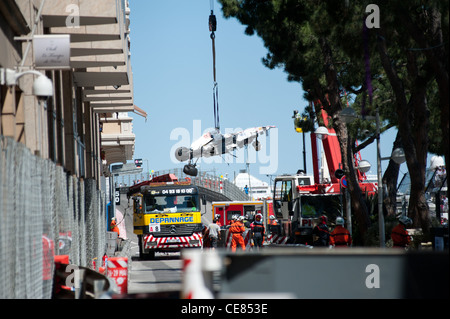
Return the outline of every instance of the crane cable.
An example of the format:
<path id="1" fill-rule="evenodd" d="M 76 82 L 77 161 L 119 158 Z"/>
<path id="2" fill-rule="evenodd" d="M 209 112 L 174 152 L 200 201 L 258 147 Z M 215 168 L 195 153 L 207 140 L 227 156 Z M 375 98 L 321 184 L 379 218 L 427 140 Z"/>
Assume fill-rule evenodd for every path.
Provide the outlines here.
<path id="1" fill-rule="evenodd" d="M 217 28 L 217 22 L 216 18 L 214 14 L 213 5 L 214 0 L 210 1 L 211 9 L 211 13 L 209 17 L 209 31 L 211 32 L 210 37 L 212 41 L 213 66 L 213 78 L 214 82 L 213 89 L 213 98 L 214 116 L 215 128 L 220 131 L 219 115 L 218 94 L 218 85 L 216 79 L 216 69 L 215 46 L 215 32 Z"/>

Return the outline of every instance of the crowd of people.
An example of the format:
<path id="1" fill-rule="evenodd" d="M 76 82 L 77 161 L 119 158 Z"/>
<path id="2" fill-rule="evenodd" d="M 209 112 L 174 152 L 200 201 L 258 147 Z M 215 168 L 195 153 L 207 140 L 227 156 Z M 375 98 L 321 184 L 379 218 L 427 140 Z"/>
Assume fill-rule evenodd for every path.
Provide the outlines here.
<path id="1" fill-rule="evenodd" d="M 251 246 L 258 249 L 262 247 L 265 238 L 266 230 L 263 221 L 263 215 L 259 213 L 254 216 L 252 223 L 250 222 L 243 216 L 233 215 L 229 225 L 221 225 L 220 220 L 220 215 L 215 215 L 213 222 L 205 228 L 204 239 L 207 247 L 214 249 L 218 247 L 218 243 L 222 241 L 220 229 L 227 229 L 231 234 L 231 249 L 234 253 L 238 247 L 244 251 L 247 249 L 243 235 L 246 230 L 251 231 Z"/>
<path id="2" fill-rule="evenodd" d="M 258 213 L 254 217 L 250 223 L 244 216 L 233 215 L 229 225 L 221 225 L 220 221 L 220 215 L 215 216 L 213 222 L 205 228 L 204 239 L 207 247 L 214 249 L 220 246 L 218 244 L 224 240 L 221 230 L 226 228 L 231 234 L 231 249 L 234 253 L 238 247 L 245 252 L 246 246 L 243 235 L 247 229 L 250 233 L 250 246 L 254 249 L 261 249 L 263 246 L 268 235 L 272 233 L 279 233 L 280 227 L 279 223 L 273 215 L 269 216 L 268 226 L 266 230 L 262 214 Z M 330 231 L 327 215 L 320 216 L 318 224 L 314 227 L 312 232 L 313 238 L 312 246 L 317 247 L 339 248 L 352 246 L 352 237 L 350 232 L 345 226 L 345 219 L 339 216 L 335 220 L 334 228 Z M 407 228 L 412 225 L 412 220 L 405 216 L 400 216 L 398 225 L 392 229 L 391 236 L 393 247 L 407 249 L 411 244 L 411 237 L 408 232 Z M 222 246 L 226 246 L 225 242 Z"/>

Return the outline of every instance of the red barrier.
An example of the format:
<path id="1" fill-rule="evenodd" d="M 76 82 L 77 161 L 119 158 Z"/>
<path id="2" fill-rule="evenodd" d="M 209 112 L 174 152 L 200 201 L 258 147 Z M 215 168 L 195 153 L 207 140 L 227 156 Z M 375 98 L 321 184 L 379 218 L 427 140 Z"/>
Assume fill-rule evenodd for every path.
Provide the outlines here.
<path id="1" fill-rule="evenodd" d="M 123 294 L 127 294 L 128 274 L 128 258 L 124 257 L 109 257 L 107 263 L 107 276 L 114 280 L 116 284 L 119 289 L 119 293 Z"/>
<path id="2" fill-rule="evenodd" d="M 69 264 L 69 255 L 54 255 L 54 262 L 55 266 L 52 296 L 53 299 L 57 299 L 74 298 L 74 295 L 72 291 L 71 287 L 66 286 L 67 280 L 69 273 L 66 272 Z"/>
<path id="3" fill-rule="evenodd" d="M 55 255 L 54 258 L 54 262 L 56 263 L 69 264 L 69 255 Z"/>

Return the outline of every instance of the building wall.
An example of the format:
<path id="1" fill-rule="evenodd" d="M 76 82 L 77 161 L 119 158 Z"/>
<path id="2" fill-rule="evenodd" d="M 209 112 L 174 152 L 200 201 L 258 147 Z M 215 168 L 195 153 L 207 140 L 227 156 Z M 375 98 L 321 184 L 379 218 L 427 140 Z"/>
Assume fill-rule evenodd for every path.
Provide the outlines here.
<path id="1" fill-rule="evenodd" d="M 129 56 L 130 41 L 129 34 L 129 9 L 125 0 L 1 0 L 0 9 L 0 67 L 24 71 L 34 69 L 33 50 L 32 41 L 28 41 L 41 4 L 44 3 L 34 34 L 71 34 L 71 48 L 70 69 L 41 70 L 53 83 L 53 96 L 44 101 L 39 101 L 32 93 L 32 86 L 37 75 L 26 75 L 21 77 L 16 86 L 0 85 L 0 134 L 11 137 L 23 144 L 34 154 L 63 166 L 66 172 L 77 177 L 100 179 L 102 175 L 109 175 L 109 164 L 131 160 L 134 152 L 134 135 L 132 131 L 132 118 L 126 114 L 134 109 L 131 66 Z M 23 57 L 29 45 L 28 55 Z"/>

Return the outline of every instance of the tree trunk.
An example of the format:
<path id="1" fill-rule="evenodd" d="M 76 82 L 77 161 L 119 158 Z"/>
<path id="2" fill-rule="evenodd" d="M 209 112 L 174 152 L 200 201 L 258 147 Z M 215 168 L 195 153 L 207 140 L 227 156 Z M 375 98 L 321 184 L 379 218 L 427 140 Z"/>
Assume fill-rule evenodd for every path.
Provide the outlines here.
<path id="1" fill-rule="evenodd" d="M 365 234 L 370 226 L 369 212 L 365 201 L 357 178 L 357 174 L 353 165 L 354 159 L 354 155 L 352 151 L 352 146 L 355 142 L 348 136 L 346 127 L 343 125 L 337 125 L 335 129 L 338 136 L 342 135 L 342 139 L 346 138 L 348 142 L 340 142 L 342 156 L 344 164 L 344 172 L 345 170 L 348 184 L 348 189 L 351 199 L 351 208 L 356 220 L 363 244 L 365 244 L 366 238 Z M 343 126 L 346 128 L 344 129 L 339 129 Z"/>
<path id="2" fill-rule="evenodd" d="M 429 81 L 430 72 L 424 77 L 419 76 L 416 63 L 412 54 L 408 54 L 408 74 L 413 84 L 411 90 L 411 96 L 409 102 L 407 102 L 405 91 L 403 83 L 399 78 L 387 54 L 384 38 L 378 37 L 378 49 L 383 67 L 387 75 L 394 92 L 396 99 L 396 106 L 399 122 L 399 132 L 401 137 L 407 165 L 411 180 L 411 192 L 408 215 L 413 219 L 414 225 L 416 227 L 420 226 L 426 234 L 429 229 L 429 215 L 424 193 L 425 189 L 425 177 L 426 159 L 428 148 L 428 136 L 427 132 L 429 120 L 428 113 L 426 109 L 426 86 Z"/>
<path id="3" fill-rule="evenodd" d="M 403 14 L 399 15 L 401 22 L 405 24 L 410 35 L 422 48 L 427 48 L 423 52 L 435 74 L 439 92 L 441 113 L 441 125 L 443 141 L 442 144 L 445 156 L 446 166 L 448 169 L 450 160 L 449 151 L 449 111 L 450 107 L 449 102 L 449 83 L 448 68 L 446 68 L 448 55 L 445 51 L 444 39 L 442 31 L 441 18 L 442 20 L 441 14 L 435 6 L 430 9 L 431 14 L 429 15 L 430 21 L 429 25 L 431 32 L 431 37 L 426 37 L 424 33 L 415 22 L 414 23 L 409 15 Z"/>
<path id="4" fill-rule="evenodd" d="M 415 82 L 414 89 L 411 95 L 410 104 L 414 111 L 413 129 L 408 124 L 409 134 L 414 136 L 412 141 L 416 156 L 413 158 L 407 158 L 407 163 L 410 174 L 411 182 L 411 194 L 408 214 L 413 220 L 413 225 L 421 227 L 424 233 L 428 233 L 430 225 L 429 212 L 425 196 L 425 184 L 426 162 L 428 150 L 428 143 L 429 113 L 427 109 L 426 95 L 427 79 L 418 76 Z M 402 123 L 402 126 L 406 126 L 406 123 Z"/>
<path id="5" fill-rule="evenodd" d="M 333 62 L 331 48 L 325 38 L 320 38 L 319 43 L 321 47 L 325 66 L 325 75 L 327 83 L 327 92 L 326 99 L 329 105 L 326 109 L 327 113 L 333 120 L 333 126 L 339 141 L 343 169 L 346 173 L 347 182 L 351 200 L 351 207 L 352 211 L 355 216 L 360 234 L 364 245 L 365 235 L 370 225 L 369 212 L 365 202 L 357 179 L 357 175 L 353 166 L 353 161 L 354 155 L 352 151 L 352 144 L 348 135 L 347 126 L 339 119 L 338 114 L 342 109 L 339 93 L 340 89 L 336 71 Z"/>

